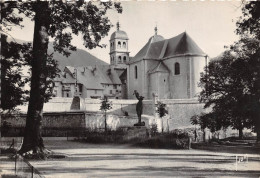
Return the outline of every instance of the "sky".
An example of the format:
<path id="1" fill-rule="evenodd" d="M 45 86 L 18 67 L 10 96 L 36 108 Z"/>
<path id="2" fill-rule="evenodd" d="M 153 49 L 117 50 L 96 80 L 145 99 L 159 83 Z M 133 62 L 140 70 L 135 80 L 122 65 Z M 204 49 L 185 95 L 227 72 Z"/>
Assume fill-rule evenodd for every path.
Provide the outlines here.
<path id="1" fill-rule="evenodd" d="M 176 1 L 122 1 L 123 13 L 119 14 L 114 10 L 109 11 L 107 15 L 114 26 L 110 31 L 106 37 L 102 39 L 101 44 L 107 44 L 107 48 L 98 48 L 91 50 L 84 48 L 82 36 L 73 36 L 72 44 L 91 53 L 91 54 L 104 61 L 109 63 L 109 42 L 110 36 L 116 29 L 116 24 L 118 20 L 120 24 L 120 29 L 127 33 L 129 40 L 129 48 L 130 56 L 133 56 L 146 44 L 150 37 L 154 35 L 154 29 L 157 24 L 158 30 L 158 34 L 163 36 L 166 39 L 171 38 L 181 33 L 186 31 L 189 35 L 209 57 L 213 57 L 217 56 L 224 51 L 224 46 L 230 45 L 239 38 L 235 33 L 236 26 L 235 23 L 241 15 L 241 1 L 182 1 L 178 0 Z M 27 41 L 32 41 L 33 35 L 34 22 L 28 19 L 24 19 L 24 29 L 14 28 L 11 34 L 14 38 Z"/>

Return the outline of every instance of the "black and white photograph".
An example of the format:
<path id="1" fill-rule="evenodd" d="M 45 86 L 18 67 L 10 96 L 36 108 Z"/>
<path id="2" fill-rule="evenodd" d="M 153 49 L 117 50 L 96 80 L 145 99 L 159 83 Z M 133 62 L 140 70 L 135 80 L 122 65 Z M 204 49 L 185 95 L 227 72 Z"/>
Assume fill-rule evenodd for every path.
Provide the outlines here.
<path id="1" fill-rule="evenodd" d="M 1 0 L 0 35 L 1 35 L 0 90 L 0 178 L 38 178 L 149 177 L 260 177 L 260 1 L 230 0 L 116 0 L 112 1 L 88 0 L 18 0 L 9 1 Z"/>

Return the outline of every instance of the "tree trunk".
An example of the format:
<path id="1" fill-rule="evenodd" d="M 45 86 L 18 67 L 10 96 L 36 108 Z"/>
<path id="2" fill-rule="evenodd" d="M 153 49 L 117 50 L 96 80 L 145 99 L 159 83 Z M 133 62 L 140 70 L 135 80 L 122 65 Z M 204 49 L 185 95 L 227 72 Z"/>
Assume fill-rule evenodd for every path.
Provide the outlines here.
<path id="1" fill-rule="evenodd" d="M 206 142 L 206 132 L 204 128 L 203 131 L 203 142 Z"/>
<path id="2" fill-rule="evenodd" d="M 238 131 L 239 129 L 239 139 L 242 139 L 243 137 L 243 128 L 239 128 Z"/>
<path id="3" fill-rule="evenodd" d="M 105 112 L 105 132 L 107 132 L 107 127 L 106 114 L 106 110 Z"/>
<path id="4" fill-rule="evenodd" d="M 41 134 L 41 126 L 43 115 L 44 96 L 46 88 L 46 67 L 48 44 L 48 31 L 50 24 L 49 18 L 50 14 L 48 8 L 48 2 L 41 1 L 43 2 L 38 1 L 34 6 L 35 14 L 35 25 L 34 29 L 33 50 L 33 58 L 31 63 L 32 67 L 31 86 L 30 96 L 28 109 L 27 113 L 26 124 L 23 142 L 21 149 L 19 151 L 20 154 L 27 152 L 31 150 L 35 153 L 39 152 L 43 152 L 44 147 L 43 140 Z"/>
<path id="5" fill-rule="evenodd" d="M 256 131 L 257 137 L 256 143 L 260 143 L 260 131 L 259 129 Z"/>
<path id="6" fill-rule="evenodd" d="M 254 118 L 255 120 L 254 125 L 255 123 L 255 129 L 257 136 L 257 138 L 256 143 L 259 144 L 260 142 L 260 109 L 259 111 L 260 105 L 260 98 L 257 102 L 255 109 L 256 108 L 255 114 L 256 113 Z"/>

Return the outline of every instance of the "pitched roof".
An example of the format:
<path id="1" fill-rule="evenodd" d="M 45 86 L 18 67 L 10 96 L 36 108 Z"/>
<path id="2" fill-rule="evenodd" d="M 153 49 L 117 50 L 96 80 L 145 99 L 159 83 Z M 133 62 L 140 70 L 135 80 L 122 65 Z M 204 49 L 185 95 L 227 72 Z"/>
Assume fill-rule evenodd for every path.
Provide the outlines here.
<path id="1" fill-rule="evenodd" d="M 103 88 L 99 81 L 100 81 L 100 79 L 99 75 L 95 75 L 95 68 L 77 67 L 77 77 L 78 83 L 84 84 L 85 88 L 90 89 L 96 89 L 103 90 Z"/>
<path id="2" fill-rule="evenodd" d="M 97 66 L 76 67 L 77 71 L 77 81 L 82 84 L 88 89 L 96 89 L 103 90 L 102 84 L 121 84 L 121 81 L 118 74 L 117 73 L 114 69 L 107 65 L 100 65 L 98 66 Z M 56 78 L 55 81 L 61 80 L 62 83 L 67 83 L 71 84 L 75 83 L 74 70 L 75 68 L 70 66 L 66 66 L 63 73 L 67 73 L 66 78 L 61 75 L 61 79 Z"/>
<path id="3" fill-rule="evenodd" d="M 154 57 L 153 55 L 158 53 L 159 50 L 160 52 L 160 47 L 158 47 L 160 46 L 153 48 L 157 51 L 153 53 L 153 50 L 149 50 L 150 48 L 152 43 L 160 42 L 161 41 L 160 45 L 162 43 L 163 43 L 164 38 L 162 36 L 158 35 L 153 35 L 155 36 L 152 36 L 141 50 L 133 57 L 131 57 L 129 63 L 131 63 L 147 58 L 147 55 L 149 55 L 149 57 Z M 149 51 L 151 52 L 149 54 L 148 50 Z"/>
<path id="4" fill-rule="evenodd" d="M 121 84 L 121 80 L 120 80 L 118 75 L 116 71 L 112 68 L 110 66 L 104 65 L 99 65 L 101 66 L 97 66 L 99 70 L 102 75 L 103 79 L 104 80 L 100 81 L 101 83 L 110 84 Z"/>
<path id="5" fill-rule="evenodd" d="M 156 67 L 152 68 L 149 72 L 148 70 L 148 73 L 163 72 L 166 73 L 164 72 L 168 73 L 169 71 L 168 67 L 162 62 L 159 62 L 158 66 L 157 64 Z"/>
<path id="6" fill-rule="evenodd" d="M 167 57 L 178 55 L 184 55 L 182 54 L 189 55 L 206 55 L 192 39 L 186 32 L 185 32 L 181 34 L 168 40 L 168 44 L 164 54 L 164 58 Z"/>
<path id="7" fill-rule="evenodd" d="M 132 59 L 129 63 L 133 63 L 144 59 L 160 59 L 181 55 L 200 55 L 204 56 L 206 55 L 199 47 L 191 38 L 186 32 L 184 32 L 172 38 L 164 40 L 160 39 L 159 41 L 152 41 L 151 37 L 148 42 L 146 44 Z"/>
<path id="8" fill-rule="evenodd" d="M 83 84 L 85 88 L 90 89 L 94 89 L 103 90 L 103 88 L 99 82 L 99 76 L 93 74 L 93 68 L 91 67 L 76 67 L 77 71 L 77 82 Z M 72 72 L 71 74 L 71 71 L 75 72 L 74 71 L 75 68 L 70 66 L 66 66 L 64 70 L 65 73 L 70 72 L 70 73 L 66 75 L 66 79 L 64 76 L 62 79 L 62 83 L 67 83 L 71 84 L 75 83 L 75 79 Z"/>

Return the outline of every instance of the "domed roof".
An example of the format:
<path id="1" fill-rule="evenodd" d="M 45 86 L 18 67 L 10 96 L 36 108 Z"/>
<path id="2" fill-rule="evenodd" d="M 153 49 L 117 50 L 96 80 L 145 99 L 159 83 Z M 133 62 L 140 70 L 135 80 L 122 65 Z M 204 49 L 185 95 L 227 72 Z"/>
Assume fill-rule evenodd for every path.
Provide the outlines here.
<path id="1" fill-rule="evenodd" d="M 113 32 L 110 38 L 110 40 L 115 39 L 121 39 L 128 40 L 129 39 L 125 31 L 118 30 L 114 32 Z"/>
<path id="2" fill-rule="evenodd" d="M 164 37 L 160 35 L 155 34 L 154 36 L 150 37 L 149 42 L 151 39 L 151 43 L 154 43 L 155 42 L 164 40 Z"/>
<path id="3" fill-rule="evenodd" d="M 116 31 L 113 33 L 112 34 L 110 38 L 110 40 L 115 39 L 119 39 L 128 40 L 128 37 L 125 31 L 121 31 L 120 29 L 120 25 L 118 21 L 116 25 L 117 25 L 117 31 Z"/>

